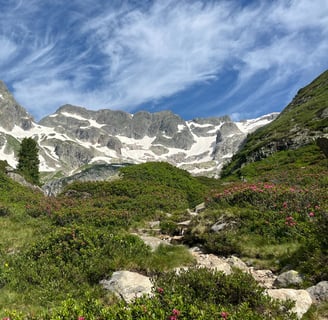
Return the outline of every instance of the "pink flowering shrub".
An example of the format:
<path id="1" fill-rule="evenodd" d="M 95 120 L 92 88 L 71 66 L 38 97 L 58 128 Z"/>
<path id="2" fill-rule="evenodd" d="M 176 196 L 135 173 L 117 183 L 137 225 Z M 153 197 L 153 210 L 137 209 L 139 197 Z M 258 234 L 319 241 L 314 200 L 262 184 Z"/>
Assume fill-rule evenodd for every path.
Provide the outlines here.
<path id="1" fill-rule="evenodd" d="M 326 203 L 328 198 L 328 194 L 322 194 L 322 190 L 318 188 L 307 188 L 293 187 L 286 185 L 276 185 L 272 183 L 257 183 L 255 184 L 245 183 L 233 185 L 221 192 L 215 193 L 206 200 L 209 207 L 216 208 L 236 207 L 240 208 L 237 218 L 240 223 L 240 228 L 262 236 L 276 242 L 284 241 L 292 237 L 292 239 L 305 237 L 312 225 L 316 216 L 322 214 L 321 203 Z"/>
<path id="2" fill-rule="evenodd" d="M 223 319 L 264 320 L 295 320 L 296 316 L 289 311 L 293 305 L 289 302 L 274 302 L 268 296 L 264 295 L 262 290 L 251 276 L 240 271 L 227 276 L 222 273 L 205 269 L 190 269 L 179 274 L 175 272 L 165 273 L 155 280 L 155 289 L 151 298 L 146 296 L 138 298 L 128 305 L 123 301 L 117 301 L 107 306 L 99 300 L 87 295 L 84 300 L 68 298 L 58 307 L 38 315 L 20 315 L 8 312 L 11 320 L 35 320 L 39 319 L 50 320 L 60 319 L 71 320 L 106 319 L 135 320 L 191 320 Z"/>

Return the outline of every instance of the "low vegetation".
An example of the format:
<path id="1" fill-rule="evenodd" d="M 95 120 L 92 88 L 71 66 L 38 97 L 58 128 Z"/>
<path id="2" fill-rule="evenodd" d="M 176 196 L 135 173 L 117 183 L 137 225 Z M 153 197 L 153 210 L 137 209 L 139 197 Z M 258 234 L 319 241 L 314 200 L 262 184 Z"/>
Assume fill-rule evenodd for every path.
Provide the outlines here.
<path id="1" fill-rule="evenodd" d="M 314 144 L 295 151 L 282 151 L 260 162 L 246 165 L 238 173 L 221 180 L 193 177 L 185 171 L 164 163 L 150 163 L 122 168 L 120 180 L 108 182 L 76 182 L 70 185 L 57 197 L 46 197 L 40 192 L 23 187 L 6 176 L 4 170 L 0 170 L 0 292 L 0 317 L 14 319 L 173 319 L 294 319 L 290 312 L 291 304 L 273 302 L 263 294 L 263 289 L 248 275 L 237 271 L 228 277 L 218 272 L 193 268 L 194 260 L 185 246 L 161 246 L 153 252 L 136 234 L 139 229 L 146 228 L 150 221 L 160 221 L 161 231 L 174 235 L 179 222 L 189 218 L 187 210 L 204 201 L 207 209 L 193 218 L 185 234 L 186 245 L 197 245 L 208 251 L 221 255 L 235 254 L 257 267 L 266 267 L 278 272 L 288 265 L 306 275 L 305 287 L 328 278 L 327 265 L 328 162 L 318 147 Z M 114 271 L 122 269 L 136 271 L 154 278 L 154 296 L 139 298 L 128 305 L 103 290 L 99 284 L 100 280 L 109 278 Z M 214 232 L 211 227 L 217 223 L 226 224 L 221 232 Z M 189 270 L 176 273 L 172 269 L 188 265 Z M 322 311 L 318 309 L 311 311 L 312 315 Z"/>

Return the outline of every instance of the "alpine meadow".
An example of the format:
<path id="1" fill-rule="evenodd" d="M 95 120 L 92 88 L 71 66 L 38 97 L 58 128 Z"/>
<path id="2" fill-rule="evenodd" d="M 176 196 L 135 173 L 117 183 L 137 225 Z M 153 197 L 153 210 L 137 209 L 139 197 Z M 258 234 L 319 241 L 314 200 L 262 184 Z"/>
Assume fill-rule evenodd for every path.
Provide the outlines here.
<path id="1" fill-rule="evenodd" d="M 247 320 L 328 319 L 328 70 L 298 92 L 282 112 L 264 116 L 251 121 L 235 122 L 228 117 L 196 119 L 188 122 L 169 111 L 154 113 L 140 112 L 132 116 L 126 112 L 106 110 L 93 111 L 67 104 L 37 123 L 15 100 L 3 82 L 0 89 L 0 318 L 9 320 L 82 320 L 109 319 L 132 320 L 206 320 L 210 319 Z"/>

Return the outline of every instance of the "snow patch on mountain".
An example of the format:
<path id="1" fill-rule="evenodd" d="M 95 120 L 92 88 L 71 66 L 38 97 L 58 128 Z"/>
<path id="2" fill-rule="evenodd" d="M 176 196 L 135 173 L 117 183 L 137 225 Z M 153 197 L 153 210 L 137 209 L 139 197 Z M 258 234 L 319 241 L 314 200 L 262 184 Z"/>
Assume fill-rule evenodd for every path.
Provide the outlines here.
<path id="1" fill-rule="evenodd" d="M 268 115 L 266 115 L 253 119 L 249 120 L 245 120 L 238 122 L 236 122 L 236 124 L 240 131 L 244 133 L 250 133 L 256 130 L 256 129 L 269 123 L 280 114 L 276 112 Z"/>

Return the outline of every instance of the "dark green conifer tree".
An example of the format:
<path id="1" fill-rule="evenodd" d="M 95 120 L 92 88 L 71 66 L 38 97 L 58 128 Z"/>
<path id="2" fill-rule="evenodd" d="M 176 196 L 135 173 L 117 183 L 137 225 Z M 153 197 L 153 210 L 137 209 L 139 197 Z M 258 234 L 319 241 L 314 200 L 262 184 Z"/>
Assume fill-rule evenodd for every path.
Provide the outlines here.
<path id="1" fill-rule="evenodd" d="M 23 175 L 26 180 L 34 184 L 39 185 L 39 164 L 40 162 L 38 156 L 38 149 L 36 141 L 32 138 L 24 138 L 21 143 L 20 150 L 18 156 L 18 160 L 17 171 Z"/>

